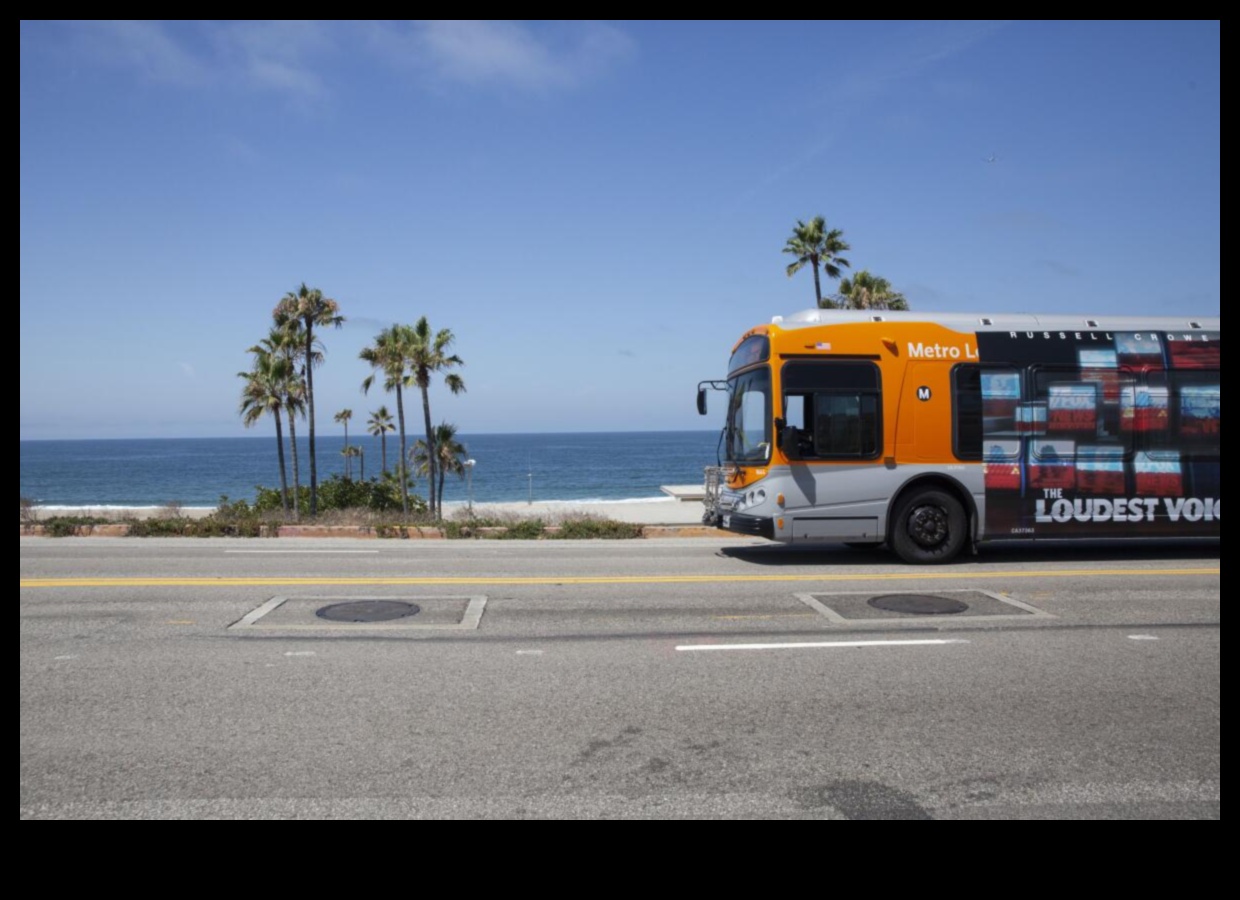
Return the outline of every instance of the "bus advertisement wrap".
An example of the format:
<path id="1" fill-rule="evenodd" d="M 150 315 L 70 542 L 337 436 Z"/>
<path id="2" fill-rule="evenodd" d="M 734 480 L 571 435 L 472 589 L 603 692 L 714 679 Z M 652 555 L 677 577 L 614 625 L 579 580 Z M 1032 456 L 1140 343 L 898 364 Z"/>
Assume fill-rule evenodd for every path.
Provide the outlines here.
<path id="1" fill-rule="evenodd" d="M 1220 531 L 1220 387 L 1216 368 L 1221 353 L 1219 332 L 1174 335 L 1152 332 L 984 332 L 977 335 L 982 366 L 992 361 L 1005 367 L 981 382 L 983 417 L 983 444 L 992 451 L 985 458 L 986 530 L 990 536 L 1113 536 L 1117 527 L 1140 534 L 1166 536 Z"/>

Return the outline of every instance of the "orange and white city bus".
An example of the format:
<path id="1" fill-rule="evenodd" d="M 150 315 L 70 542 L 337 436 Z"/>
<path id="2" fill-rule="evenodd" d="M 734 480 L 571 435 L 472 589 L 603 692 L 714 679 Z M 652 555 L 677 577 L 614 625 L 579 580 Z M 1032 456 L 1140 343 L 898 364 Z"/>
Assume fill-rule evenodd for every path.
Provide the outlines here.
<path id="1" fill-rule="evenodd" d="M 786 542 L 834 542 L 857 546 L 886 545 L 908 563 L 943 563 L 982 542 L 1007 539 L 1191 536 L 1220 537 L 1220 317 L 1140 317 L 942 314 L 814 308 L 746 331 L 732 351 L 727 380 L 700 383 L 697 409 L 705 414 L 707 387 L 727 391 L 727 409 L 717 466 L 708 469 L 705 521 L 735 532 Z"/>

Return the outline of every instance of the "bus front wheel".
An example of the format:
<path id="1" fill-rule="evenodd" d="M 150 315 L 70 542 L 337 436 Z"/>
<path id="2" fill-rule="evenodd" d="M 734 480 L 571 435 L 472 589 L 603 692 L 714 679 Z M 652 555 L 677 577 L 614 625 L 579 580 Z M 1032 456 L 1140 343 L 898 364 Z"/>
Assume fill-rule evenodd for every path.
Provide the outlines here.
<path id="1" fill-rule="evenodd" d="M 967 519 L 963 506 L 951 493 L 942 490 L 932 489 L 915 492 L 901 502 L 896 514 L 891 543 L 895 552 L 903 561 L 913 564 L 945 563 L 955 557 L 964 546 L 966 537 Z"/>

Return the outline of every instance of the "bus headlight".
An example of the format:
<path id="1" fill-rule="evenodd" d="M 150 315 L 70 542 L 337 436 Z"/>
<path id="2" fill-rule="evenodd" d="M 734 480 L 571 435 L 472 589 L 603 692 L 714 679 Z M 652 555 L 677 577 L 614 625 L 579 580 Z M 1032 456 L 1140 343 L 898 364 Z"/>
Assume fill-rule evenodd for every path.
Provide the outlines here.
<path id="1" fill-rule="evenodd" d="M 764 489 L 751 490 L 744 494 L 738 499 L 736 508 L 739 510 L 763 503 L 766 499 L 766 495 Z"/>

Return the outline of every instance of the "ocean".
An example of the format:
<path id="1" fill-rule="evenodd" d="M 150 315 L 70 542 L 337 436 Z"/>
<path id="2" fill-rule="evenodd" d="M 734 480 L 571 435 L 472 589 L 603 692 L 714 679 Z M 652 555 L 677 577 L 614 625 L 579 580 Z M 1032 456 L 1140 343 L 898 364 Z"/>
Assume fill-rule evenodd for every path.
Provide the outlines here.
<path id="1" fill-rule="evenodd" d="M 168 439 L 20 441 L 20 496 L 47 507 L 161 506 L 172 503 L 187 507 L 214 507 L 222 498 L 253 500 L 256 486 L 279 487 L 279 471 L 274 434 L 264 437 Z M 639 500 L 665 497 L 660 486 L 702 484 L 704 467 L 715 464 L 719 433 L 715 431 L 458 435 L 475 464 L 468 479 L 447 476 L 444 500 L 477 502 Z M 318 480 L 344 472 L 343 435 L 317 437 Z M 378 475 L 382 464 L 379 438 L 350 433 L 349 444 L 362 447 L 366 477 Z M 308 449 L 304 433 L 299 430 L 298 441 L 302 485 L 309 485 Z M 387 465 L 392 468 L 399 456 L 399 438 L 387 437 Z M 425 480 L 415 479 L 415 493 L 426 496 Z M 354 477 L 358 477 L 358 459 L 353 459 Z M 410 447 L 420 435 L 408 436 Z M 287 475 L 292 485 L 291 458 Z"/>

